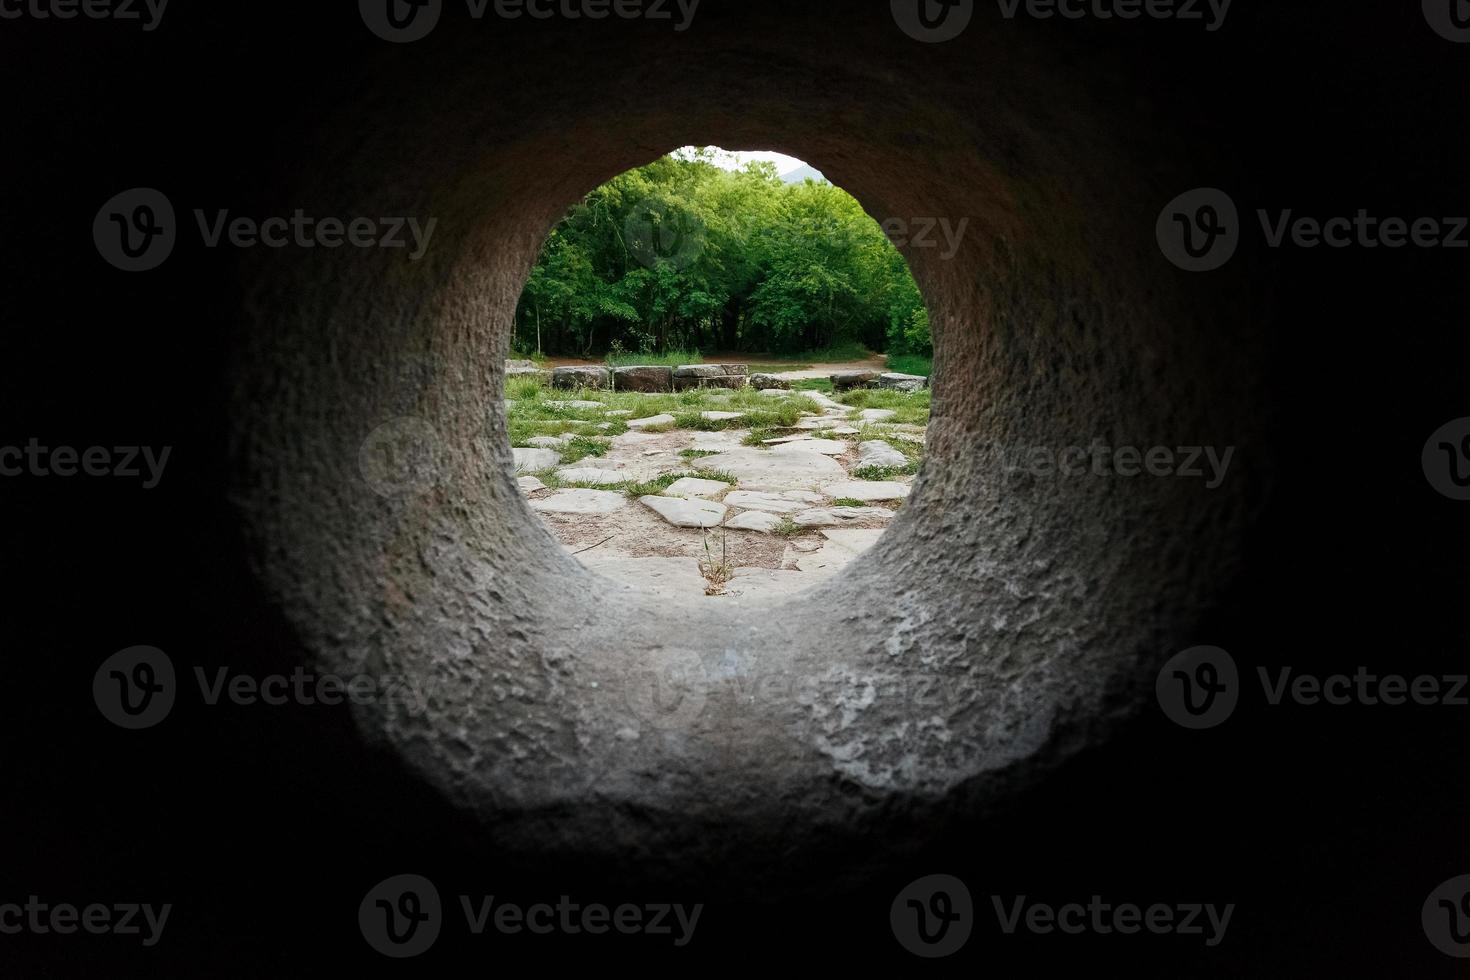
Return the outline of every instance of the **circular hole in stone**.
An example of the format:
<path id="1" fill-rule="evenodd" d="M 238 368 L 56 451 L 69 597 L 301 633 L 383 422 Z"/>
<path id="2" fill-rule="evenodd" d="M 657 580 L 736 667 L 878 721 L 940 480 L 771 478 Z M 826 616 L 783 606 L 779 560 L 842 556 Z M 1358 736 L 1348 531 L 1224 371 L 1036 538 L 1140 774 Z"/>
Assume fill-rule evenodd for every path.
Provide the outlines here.
<path id="1" fill-rule="evenodd" d="M 870 550 L 904 506 L 923 458 L 930 403 L 929 313 L 898 246 L 923 238 L 938 248 L 957 248 L 953 226 L 875 217 L 808 163 L 776 153 L 686 147 L 607 181 L 570 208 L 544 242 L 514 313 L 506 385 L 507 430 L 522 495 L 563 548 L 589 569 L 631 591 L 663 600 L 770 606 L 826 580 Z"/>

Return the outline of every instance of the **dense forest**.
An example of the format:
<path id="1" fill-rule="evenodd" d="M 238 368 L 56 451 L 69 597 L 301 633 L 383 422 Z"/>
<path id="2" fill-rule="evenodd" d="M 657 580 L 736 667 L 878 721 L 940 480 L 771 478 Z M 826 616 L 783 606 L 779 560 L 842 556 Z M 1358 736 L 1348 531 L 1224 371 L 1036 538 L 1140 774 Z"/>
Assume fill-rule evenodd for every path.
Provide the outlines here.
<path id="1" fill-rule="evenodd" d="M 930 354 L 929 324 L 920 294 L 900 253 L 850 194 L 823 182 L 783 183 L 770 163 L 751 163 L 735 173 L 712 164 L 709 151 L 668 156 L 614 178 L 576 205 L 548 237 L 517 308 L 515 343 L 517 352 L 588 357 L 610 352 L 739 351 L 790 354 L 859 345 L 894 354 Z"/>

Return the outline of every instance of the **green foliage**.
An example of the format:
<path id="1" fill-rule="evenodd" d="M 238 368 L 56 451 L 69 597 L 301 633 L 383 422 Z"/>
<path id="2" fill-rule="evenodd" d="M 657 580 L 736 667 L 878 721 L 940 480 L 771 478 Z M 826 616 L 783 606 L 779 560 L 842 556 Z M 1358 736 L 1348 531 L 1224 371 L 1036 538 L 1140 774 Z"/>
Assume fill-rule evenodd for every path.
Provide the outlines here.
<path id="1" fill-rule="evenodd" d="M 932 357 L 928 356 L 899 354 L 890 354 L 887 359 L 887 365 L 890 372 L 928 377 L 932 377 Z"/>
<path id="2" fill-rule="evenodd" d="M 698 363 L 699 357 L 681 351 L 736 350 L 782 353 L 816 349 L 826 355 L 805 360 L 836 361 L 865 357 L 869 348 L 928 354 L 928 324 L 920 295 L 901 255 L 856 200 L 836 187 L 822 183 L 784 184 L 770 165 L 753 164 L 738 172 L 724 171 L 699 152 L 688 158 L 668 156 L 614 178 L 573 207 L 547 238 L 517 308 L 514 350 L 588 356 L 592 350 L 613 350 L 612 363 Z"/>

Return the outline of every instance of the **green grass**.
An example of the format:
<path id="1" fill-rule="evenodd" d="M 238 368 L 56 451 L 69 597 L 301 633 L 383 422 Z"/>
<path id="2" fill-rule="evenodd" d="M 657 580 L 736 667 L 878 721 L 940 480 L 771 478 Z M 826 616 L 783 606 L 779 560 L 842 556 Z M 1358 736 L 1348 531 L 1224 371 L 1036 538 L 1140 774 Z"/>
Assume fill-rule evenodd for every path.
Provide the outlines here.
<path id="1" fill-rule="evenodd" d="M 792 382 L 792 391 L 810 390 L 830 395 L 836 391 L 832 382 L 828 379 L 822 379 L 805 379 Z"/>
<path id="2" fill-rule="evenodd" d="M 687 460 L 693 460 L 713 456 L 720 455 L 718 451 L 687 449 L 680 452 L 680 457 Z"/>
<path id="3" fill-rule="evenodd" d="M 570 441 L 565 447 L 559 450 L 563 458 L 562 465 L 566 466 L 583 460 L 589 457 L 603 457 L 609 452 L 610 446 L 608 442 L 598 439 L 579 436 Z"/>
<path id="4" fill-rule="evenodd" d="M 795 524 L 790 517 L 783 517 L 780 524 L 775 527 L 772 532 L 777 536 L 788 539 L 796 537 L 809 530 Z"/>
<path id="5" fill-rule="evenodd" d="M 645 496 L 657 496 L 677 481 L 688 478 L 710 480 L 727 483 L 733 486 L 739 482 L 732 474 L 719 471 L 701 471 L 665 474 L 648 481 L 630 481 L 623 486 L 623 490 L 629 497 L 638 498 Z"/>
<path id="6" fill-rule="evenodd" d="M 851 475 L 855 478 L 868 481 L 883 482 L 890 481 L 898 477 L 917 474 L 921 464 L 918 460 L 912 460 L 906 465 L 901 467 L 893 466 L 869 466 L 853 470 Z"/>
<path id="7" fill-rule="evenodd" d="M 852 498 L 839 498 L 833 501 L 833 506 L 838 507 L 864 507 L 869 506 L 865 502 Z"/>
<path id="8" fill-rule="evenodd" d="M 879 389 L 858 389 L 838 396 L 836 400 L 857 410 L 872 409 L 888 409 L 898 413 L 888 422 L 906 424 L 927 425 L 930 417 L 931 393 L 927 390 L 911 394 L 896 391 Z"/>
<path id="9" fill-rule="evenodd" d="M 613 367 L 640 366 L 667 366 L 676 367 L 703 363 L 700 353 L 696 351 L 673 351 L 660 354 L 650 353 L 623 353 L 606 355 L 605 363 Z"/>
<path id="10" fill-rule="evenodd" d="M 932 358 L 928 358 L 917 355 L 889 355 L 887 359 L 889 372 L 922 376 L 927 377 L 932 377 Z"/>

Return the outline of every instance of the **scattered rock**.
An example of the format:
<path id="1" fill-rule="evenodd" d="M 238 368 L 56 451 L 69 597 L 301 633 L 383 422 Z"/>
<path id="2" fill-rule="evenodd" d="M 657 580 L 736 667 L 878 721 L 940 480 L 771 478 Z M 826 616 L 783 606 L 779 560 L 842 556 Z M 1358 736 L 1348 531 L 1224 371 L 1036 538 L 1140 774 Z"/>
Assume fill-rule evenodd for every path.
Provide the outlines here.
<path id="1" fill-rule="evenodd" d="M 567 468 L 558 471 L 557 477 L 564 482 L 568 483 L 587 484 L 606 487 L 620 485 L 628 481 L 630 474 L 618 471 L 599 468 Z"/>
<path id="2" fill-rule="evenodd" d="M 793 486 L 806 487 L 845 480 L 846 472 L 840 464 L 828 457 L 817 453 L 801 452 L 780 454 L 753 448 L 742 447 L 692 461 L 695 469 L 726 472 L 736 478 L 742 486 L 754 489 L 768 488 L 782 490 Z"/>
<path id="3" fill-rule="evenodd" d="M 514 448 L 512 451 L 516 472 L 536 472 L 550 469 L 560 464 L 562 459 L 561 455 L 553 450 L 541 448 Z"/>
<path id="4" fill-rule="evenodd" d="M 804 390 L 796 393 L 806 397 L 824 410 L 846 412 L 850 409 L 828 397 L 822 392 L 811 390 Z"/>
<path id="5" fill-rule="evenodd" d="M 660 496 L 643 496 L 639 501 L 653 510 L 674 526 L 688 528 L 708 528 L 718 526 L 724 518 L 728 509 L 722 504 L 706 501 Z"/>
<path id="6" fill-rule="evenodd" d="M 928 377 L 894 373 L 886 373 L 879 376 L 877 384 L 881 388 L 895 390 L 907 393 L 915 393 L 929 386 L 929 381 Z"/>
<path id="7" fill-rule="evenodd" d="M 664 495 L 674 497 L 704 497 L 717 495 L 729 489 L 730 485 L 724 482 L 691 478 L 683 478 L 672 484 L 663 491 Z"/>
<path id="8" fill-rule="evenodd" d="M 632 366 L 613 369 L 613 390 L 649 393 L 664 393 L 673 391 L 673 369 L 669 367 L 651 366 Z"/>
<path id="9" fill-rule="evenodd" d="M 709 379 L 722 377 L 728 374 L 723 365 L 705 364 L 707 365 L 687 365 L 674 368 L 672 372 L 674 378 L 691 379 Z"/>
<path id="10" fill-rule="evenodd" d="M 604 412 L 605 417 L 613 418 L 620 417 L 627 417 L 635 414 L 630 410 L 616 410 L 612 411 Z"/>
<path id="11" fill-rule="evenodd" d="M 706 411 L 701 413 L 701 418 L 708 421 L 720 422 L 721 421 L 732 421 L 740 419 L 744 417 L 745 413 L 735 412 Z"/>
<path id="12" fill-rule="evenodd" d="M 609 385 L 609 373 L 606 368 L 595 366 L 555 367 L 551 373 L 553 387 L 566 389 L 587 388 L 606 389 Z"/>
<path id="13" fill-rule="evenodd" d="M 727 505 L 745 510 L 753 510 L 779 514 L 792 514 L 807 508 L 811 501 L 795 500 L 785 495 L 773 493 L 737 490 L 730 493 L 723 499 Z"/>
<path id="14" fill-rule="evenodd" d="M 774 514 L 752 511 L 740 515 L 726 522 L 725 527 L 730 529 L 751 531 L 770 534 L 782 525 L 782 519 Z"/>
<path id="15" fill-rule="evenodd" d="M 831 527 L 858 520 L 868 519 L 887 520 L 894 516 L 892 512 L 882 508 L 861 508 L 840 507 L 827 509 L 812 509 L 796 513 L 791 520 L 799 527 Z"/>
<path id="16" fill-rule="evenodd" d="M 518 479 L 517 482 L 519 488 L 523 493 L 530 494 L 547 489 L 544 483 L 537 478 L 532 476 L 526 476 Z"/>
<path id="17" fill-rule="evenodd" d="M 628 498 L 623 494 L 609 491 L 586 489 L 557 490 L 551 497 L 531 501 L 530 505 L 533 510 L 554 513 L 580 515 L 599 515 L 611 513 L 628 506 Z"/>
<path id="18" fill-rule="evenodd" d="M 750 385 L 757 388 L 762 389 L 762 393 L 776 391 L 784 394 L 791 386 L 791 382 L 777 375 L 769 374 L 755 374 L 750 376 Z"/>
<path id="19" fill-rule="evenodd" d="M 829 378 L 837 392 L 846 391 L 866 386 L 876 380 L 878 376 L 876 372 L 868 371 L 849 371 L 833 373 Z"/>
<path id="20" fill-rule="evenodd" d="M 807 438 L 794 442 L 781 444 L 774 446 L 771 452 L 779 454 L 800 453 L 815 453 L 827 456 L 840 456 L 846 454 L 849 448 L 848 443 L 837 440 Z"/>
<path id="21" fill-rule="evenodd" d="M 561 410 L 587 411 L 600 409 L 604 407 L 602 403 L 589 401 L 549 401 L 545 403 L 548 407 Z"/>
<path id="22" fill-rule="evenodd" d="M 800 552 L 807 553 L 815 552 L 823 547 L 821 542 L 807 538 L 796 538 L 791 543 L 791 547 Z"/>
<path id="23" fill-rule="evenodd" d="M 880 440 L 875 440 L 861 443 L 859 447 L 860 457 L 854 467 L 859 469 L 870 467 L 901 468 L 908 465 L 908 459 L 904 454 L 896 450 L 887 442 Z"/>
<path id="24" fill-rule="evenodd" d="M 560 448 L 570 441 L 575 436 L 569 435 L 559 437 L 543 436 L 534 437 L 527 440 L 529 446 L 533 448 L 554 449 Z"/>
<path id="25" fill-rule="evenodd" d="M 885 532 L 885 529 L 856 529 L 824 530 L 820 533 L 835 546 L 852 552 L 856 554 L 861 554 L 876 544 Z"/>
<path id="26" fill-rule="evenodd" d="M 676 420 L 674 416 L 666 414 L 661 414 L 651 417 L 627 421 L 627 425 L 630 429 L 639 430 L 651 427 L 660 427 L 674 424 Z"/>
<path id="27" fill-rule="evenodd" d="M 778 388 L 764 388 L 759 391 L 760 395 L 768 397 L 784 397 L 791 394 L 790 391 Z"/>
<path id="28" fill-rule="evenodd" d="M 882 422 L 896 417 L 897 412 L 893 410 L 883 409 L 868 409 L 860 412 L 858 417 L 865 422 Z"/>
<path id="29" fill-rule="evenodd" d="M 824 489 L 833 499 L 851 499 L 869 502 L 900 500 L 908 497 L 911 491 L 910 487 L 904 484 L 893 482 L 863 481 L 853 481 L 829 485 Z"/>

